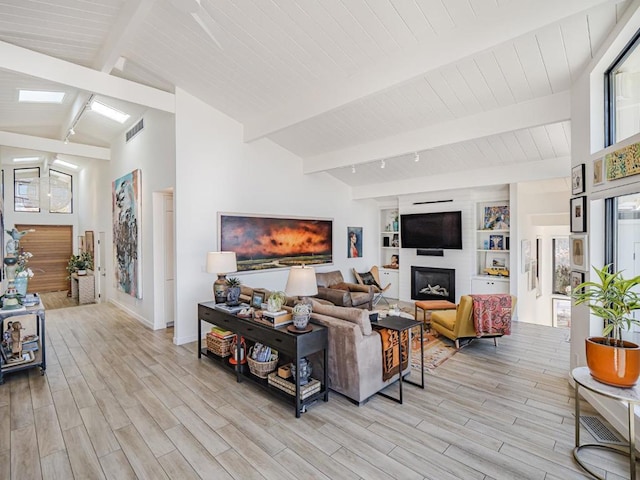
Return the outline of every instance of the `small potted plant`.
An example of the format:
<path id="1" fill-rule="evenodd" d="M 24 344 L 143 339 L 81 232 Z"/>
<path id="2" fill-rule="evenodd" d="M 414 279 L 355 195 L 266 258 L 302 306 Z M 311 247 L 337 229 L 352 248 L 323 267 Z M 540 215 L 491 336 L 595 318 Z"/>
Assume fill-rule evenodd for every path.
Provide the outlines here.
<path id="1" fill-rule="evenodd" d="M 66 268 L 70 275 L 76 272 L 78 276 L 87 275 L 87 270 L 93 270 L 93 259 L 88 252 L 84 252 L 79 255 L 72 255 L 69 260 L 68 264 Z"/>
<path id="2" fill-rule="evenodd" d="M 267 310 L 270 312 L 278 312 L 282 310 L 282 308 L 286 301 L 286 296 L 285 292 L 281 291 L 273 291 L 270 295 L 267 301 Z"/>
<path id="3" fill-rule="evenodd" d="M 583 282 L 574 289 L 572 295 L 577 305 L 587 303 L 592 314 L 604 320 L 603 337 L 587 337 L 586 342 L 586 352 L 587 364 L 592 376 L 600 382 L 620 387 L 633 387 L 640 375 L 640 347 L 634 343 L 622 339 L 622 330 L 630 330 L 632 325 L 640 325 L 640 322 L 631 316 L 633 311 L 640 309 L 640 296 L 634 290 L 640 283 L 640 276 L 628 279 L 623 278 L 621 271 L 610 273 L 611 265 L 607 265 L 600 269 L 593 267 L 598 277 L 598 281 Z"/>
<path id="4" fill-rule="evenodd" d="M 239 298 L 241 291 L 241 281 L 236 277 L 230 277 L 226 279 L 227 293 L 227 305 L 231 306 L 235 306 L 240 304 Z"/>

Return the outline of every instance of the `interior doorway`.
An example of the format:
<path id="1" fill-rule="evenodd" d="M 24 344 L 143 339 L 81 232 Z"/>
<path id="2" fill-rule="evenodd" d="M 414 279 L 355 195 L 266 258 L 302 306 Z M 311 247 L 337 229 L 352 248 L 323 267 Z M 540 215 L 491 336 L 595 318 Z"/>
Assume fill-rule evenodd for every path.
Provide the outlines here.
<path id="1" fill-rule="evenodd" d="M 31 229 L 36 230 L 24 236 L 20 241 L 21 250 L 32 253 L 33 257 L 29 261 L 29 266 L 35 275 L 29 280 L 28 293 L 36 292 L 40 293 L 66 291 L 69 287 L 68 273 L 66 269 L 73 250 L 73 227 L 69 225 L 47 225 L 19 224 L 14 227 L 20 231 Z"/>
<path id="2" fill-rule="evenodd" d="M 173 326 L 175 317 L 175 292 L 174 269 L 175 262 L 174 225 L 174 197 L 172 188 L 153 193 L 153 215 L 154 223 L 153 227 L 154 277 L 154 330 Z"/>

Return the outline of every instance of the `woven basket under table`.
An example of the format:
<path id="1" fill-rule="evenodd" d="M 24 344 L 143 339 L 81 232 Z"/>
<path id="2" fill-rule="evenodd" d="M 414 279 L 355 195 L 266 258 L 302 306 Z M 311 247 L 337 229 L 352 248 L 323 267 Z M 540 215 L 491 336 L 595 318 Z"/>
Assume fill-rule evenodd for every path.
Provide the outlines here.
<path id="1" fill-rule="evenodd" d="M 276 369 L 278 361 L 277 357 L 273 360 L 266 362 L 259 362 L 255 360 L 249 356 L 247 356 L 247 360 L 249 365 L 250 372 L 260 378 L 267 378 L 269 373 L 272 373 Z"/>
<path id="2" fill-rule="evenodd" d="M 211 352 L 223 358 L 229 356 L 231 353 L 231 342 L 232 338 L 228 338 L 226 339 L 218 337 L 210 333 L 209 332 L 206 336 L 207 349 Z"/>

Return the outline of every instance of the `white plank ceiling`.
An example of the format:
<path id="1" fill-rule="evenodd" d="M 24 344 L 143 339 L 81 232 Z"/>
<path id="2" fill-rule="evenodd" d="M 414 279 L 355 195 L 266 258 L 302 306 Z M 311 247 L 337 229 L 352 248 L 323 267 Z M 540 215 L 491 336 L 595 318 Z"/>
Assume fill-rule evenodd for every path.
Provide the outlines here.
<path id="1" fill-rule="evenodd" d="M 247 141 L 265 136 L 301 157 L 306 172 L 325 172 L 354 187 L 425 177 L 451 171 L 519 164 L 532 168 L 533 162 L 553 159 L 568 162 L 571 141 L 568 109 L 551 112 L 544 122 L 534 118 L 527 124 L 529 104 L 568 91 L 631 2 L 624 0 L 242 0 L 0 0 L 0 41 L 170 92 L 178 86 L 245 125 Z M 52 83 L 44 72 L 42 78 L 28 77 L 6 66 L 0 56 L 0 130 L 63 140 L 77 110 L 74 101 L 91 93 Z M 83 114 L 70 141 L 105 147 L 142 115 L 146 108 L 107 98 L 109 102 L 133 116 L 124 127 Z M 18 105 L 17 88 L 54 89 L 68 92 L 62 105 Z M 510 110 L 524 118 L 517 127 L 493 121 L 491 134 L 476 135 L 469 126 L 470 119 L 495 118 L 495 113 Z M 456 139 L 433 147 L 410 133 L 435 130 L 444 123 L 462 126 Z M 109 58 L 126 58 L 123 71 L 113 70 Z M 371 146 L 389 139 L 390 148 L 378 155 Z M 420 152 L 420 162 L 414 162 L 414 152 Z M 184 12 L 190 4 L 195 15 Z"/>

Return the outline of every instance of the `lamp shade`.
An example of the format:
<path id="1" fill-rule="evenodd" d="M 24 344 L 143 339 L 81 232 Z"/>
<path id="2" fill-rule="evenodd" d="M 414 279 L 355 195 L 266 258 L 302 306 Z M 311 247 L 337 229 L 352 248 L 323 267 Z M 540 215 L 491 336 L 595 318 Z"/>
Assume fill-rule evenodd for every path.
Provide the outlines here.
<path id="1" fill-rule="evenodd" d="M 224 274 L 237 271 L 236 254 L 235 252 L 207 252 L 207 258 L 206 269 L 207 273 Z"/>
<path id="2" fill-rule="evenodd" d="M 293 266 L 290 270 L 285 290 L 286 296 L 296 297 L 294 296 L 303 297 L 315 295 L 318 293 L 314 267 L 303 266 Z"/>

